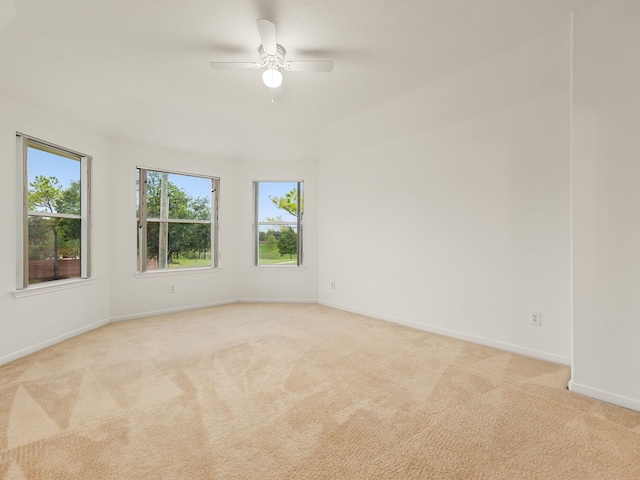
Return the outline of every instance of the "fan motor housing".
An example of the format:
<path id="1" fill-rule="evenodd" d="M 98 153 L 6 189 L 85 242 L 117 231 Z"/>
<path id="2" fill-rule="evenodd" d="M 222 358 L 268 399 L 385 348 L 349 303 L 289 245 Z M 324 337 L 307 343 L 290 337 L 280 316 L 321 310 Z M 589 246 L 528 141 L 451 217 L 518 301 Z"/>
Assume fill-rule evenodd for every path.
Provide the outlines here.
<path id="1" fill-rule="evenodd" d="M 277 44 L 276 47 L 276 55 L 270 55 L 264 51 L 262 44 L 259 49 L 260 56 L 262 63 L 262 65 L 268 68 L 279 68 L 284 66 L 284 60 L 285 50 L 281 45 Z"/>

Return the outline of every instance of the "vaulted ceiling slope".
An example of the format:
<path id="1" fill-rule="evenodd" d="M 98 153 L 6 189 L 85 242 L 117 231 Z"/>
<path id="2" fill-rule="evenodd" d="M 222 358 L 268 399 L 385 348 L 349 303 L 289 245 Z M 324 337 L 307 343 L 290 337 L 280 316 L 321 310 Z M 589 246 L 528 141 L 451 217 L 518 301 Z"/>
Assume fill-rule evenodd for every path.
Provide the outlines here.
<path id="1" fill-rule="evenodd" d="M 121 0 L 99 1 L 75 0 L 0 0 L 0 91 L 21 98 L 106 135 L 225 158 L 264 160 L 314 160 L 317 155 L 317 130 L 323 126 L 461 70 L 567 24 L 570 12 L 595 0 L 279 0 L 269 1 L 247 0 Z M 274 101 L 260 78 L 261 71 L 215 71 L 208 67 L 211 61 L 259 61 L 260 38 L 255 21 L 265 17 L 277 25 L 278 42 L 285 47 L 287 59 L 333 59 L 335 69 L 331 74 L 285 73 L 283 88 Z"/>

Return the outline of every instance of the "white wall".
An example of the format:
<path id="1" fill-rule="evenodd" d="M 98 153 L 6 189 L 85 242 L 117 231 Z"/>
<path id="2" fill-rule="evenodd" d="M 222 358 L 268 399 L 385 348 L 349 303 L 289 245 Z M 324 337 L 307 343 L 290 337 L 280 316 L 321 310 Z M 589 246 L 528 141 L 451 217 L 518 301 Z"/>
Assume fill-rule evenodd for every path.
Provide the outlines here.
<path id="1" fill-rule="evenodd" d="M 134 143 L 114 140 L 110 144 L 110 178 L 109 195 L 111 206 L 110 231 L 111 246 L 110 250 L 111 280 L 110 311 L 113 319 L 120 320 L 158 313 L 199 307 L 234 301 L 237 296 L 235 222 L 238 215 L 237 205 L 236 164 L 230 160 L 222 160 L 170 150 L 145 146 Z M 138 275 L 136 261 L 137 230 L 136 217 L 136 170 L 137 166 L 220 177 L 220 201 L 219 205 L 221 262 L 222 268 L 218 270 L 153 272 Z M 175 285 L 175 293 L 170 293 L 170 285 Z"/>
<path id="2" fill-rule="evenodd" d="M 1 211 L 3 232 L 0 238 L 0 250 L 8 253 L 5 265 L 0 272 L 0 340 L 0 364 L 114 320 L 123 320 L 154 314 L 243 300 L 317 301 L 317 161 L 283 162 L 247 162 L 215 158 L 141 145 L 133 142 L 106 139 L 65 121 L 63 116 L 47 112 L 0 93 L 0 153 L 6 173 L 0 177 L 0 199 L 7 207 Z M 16 131 L 25 133 L 93 156 L 92 210 L 92 280 L 77 287 L 15 298 L 13 293 L 16 289 Z M 141 275 L 136 273 L 136 203 L 135 182 L 137 165 L 220 177 L 220 244 L 222 269 L 216 270 L 163 272 Z M 251 267 L 253 206 L 251 180 L 290 179 L 304 179 L 307 196 L 307 211 L 305 241 L 307 265 L 305 269 L 256 269 Z M 169 293 L 170 284 L 176 287 L 176 293 Z"/>
<path id="3" fill-rule="evenodd" d="M 120 141 L 111 141 L 110 146 L 110 177 L 115 180 L 110 183 L 111 224 L 111 317 L 117 321 L 157 313 L 180 310 L 236 301 L 317 301 L 317 240 L 317 161 L 283 162 L 225 160 Z M 155 272 L 144 274 L 136 274 L 136 216 L 135 179 L 138 166 L 220 177 L 220 202 L 219 206 L 221 270 Z M 299 179 L 304 180 L 308 202 L 305 226 L 305 242 L 307 267 L 303 269 L 252 268 L 253 251 L 252 242 L 253 203 L 252 180 Z M 169 293 L 169 285 L 175 285 L 176 293 Z"/>
<path id="4" fill-rule="evenodd" d="M 573 312 L 572 390 L 640 410 L 640 321 L 640 248 L 640 119 L 640 66 L 633 53 L 640 40 L 640 4 L 634 0 L 606 0 L 579 11 L 574 15 L 573 108 L 569 107 L 569 32 L 565 29 L 324 129 L 320 135 L 321 162 L 241 162 L 183 153 L 104 138 L 39 107 L 0 93 L 0 156 L 5 173 L 0 178 L 1 221 L 0 250 L 9 254 L 0 274 L 0 364 L 111 320 L 237 300 L 319 301 L 331 305 L 564 363 L 570 356 L 570 199 L 572 204 Z M 93 281 L 80 287 L 15 298 L 16 200 L 15 134 L 16 130 L 93 156 Z M 135 169 L 137 165 L 221 176 L 221 245 L 223 269 L 217 272 L 135 275 Z M 252 180 L 305 179 L 306 195 L 306 268 L 289 270 L 256 269 L 251 266 Z M 573 122 L 571 197 L 569 187 L 569 111 Z M 542 327 L 529 326 L 530 311 L 542 311 Z M 168 294 L 169 284 L 177 285 L 177 293 Z"/>
<path id="5" fill-rule="evenodd" d="M 640 65 L 636 49 L 640 42 L 640 3 L 635 0 L 606 0 L 574 13 L 573 78 L 573 148 L 572 171 L 573 271 L 573 347 L 572 390 L 635 409 L 640 410 L 640 105 Z"/>
<path id="6" fill-rule="evenodd" d="M 568 364 L 570 355 L 569 108 L 569 27 L 491 60 L 324 129 L 320 136 L 320 250 L 319 301 L 323 303 Z M 531 311 L 542 311 L 542 327 L 529 325 Z"/>
<path id="7" fill-rule="evenodd" d="M 107 141 L 103 138 L 32 105 L 4 95 L 0 92 L 0 155 L 4 172 L 0 177 L 0 223 L 2 227 L 0 238 L 0 251 L 5 252 L 3 265 L 0 269 L 0 364 L 26 354 L 70 336 L 95 327 L 109 321 L 109 260 L 106 254 L 109 248 L 108 153 Z M 94 281 L 77 287 L 18 298 L 12 294 L 16 289 L 16 169 L 16 135 L 17 131 L 93 156 L 93 176 L 100 180 L 92 185 L 93 203 L 92 229 L 94 258 L 92 269 Z"/>

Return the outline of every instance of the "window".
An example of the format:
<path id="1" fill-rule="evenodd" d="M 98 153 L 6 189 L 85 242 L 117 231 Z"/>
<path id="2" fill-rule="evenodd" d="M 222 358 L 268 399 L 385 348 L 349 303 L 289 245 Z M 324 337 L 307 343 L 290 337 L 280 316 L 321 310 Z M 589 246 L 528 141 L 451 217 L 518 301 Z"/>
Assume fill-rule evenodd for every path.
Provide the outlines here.
<path id="1" fill-rule="evenodd" d="M 138 234 L 138 268 L 140 272 L 171 269 L 209 267 L 218 267 L 217 219 L 219 183 L 219 178 L 190 175 L 179 173 L 138 168 L 137 190 Z"/>
<path id="2" fill-rule="evenodd" d="M 26 289 L 31 285 L 67 279 L 89 277 L 90 157 L 22 134 L 17 134 L 18 170 L 22 210 L 19 220 L 22 224 L 18 229 L 18 250 L 17 283 L 18 289 Z"/>
<path id="3" fill-rule="evenodd" d="M 255 234 L 255 266 L 273 265 L 299 266 L 303 265 L 303 229 L 304 195 L 302 181 L 264 181 L 254 183 L 255 215 L 256 223 L 254 228 Z"/>

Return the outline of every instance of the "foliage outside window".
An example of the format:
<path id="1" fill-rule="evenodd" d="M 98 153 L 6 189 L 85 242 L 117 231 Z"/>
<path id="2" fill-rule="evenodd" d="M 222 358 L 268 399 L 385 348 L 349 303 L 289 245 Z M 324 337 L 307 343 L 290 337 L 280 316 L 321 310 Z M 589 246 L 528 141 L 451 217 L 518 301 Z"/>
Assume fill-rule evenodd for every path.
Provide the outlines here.
<path id="1" fill-rule="evenodd" d="M 137 181 L 138 199 L 137 211 L 138 221 L 138 268 L 141 272 L 159 270 L 185 268 L 218 267 L 217 213 L 219 178 L 206 177 L 139 168 Z"/>
<path id="2" fill-rule="evenodd" d="M 18 257 L 17 280 L 18 288 L 23 289 L 35 284 L 75 278 L 89 278 L 88 248 L 89 242 L 89 189 L 90 157 L 19 133 L 17 139 L 20 182 L 22 186 L 23 214 L 21 219 L 23 228 L 18 228 Z"/>
<path id="3" fill-rule="evenodd" d="M 264 181 L 254 182 L 255 216 L 256 220 L 255 229 L 255 265 L 259 266 L 272 265 L 299 266 L 303 265 L 303 241 L 304 194 L 302 181 Z"/>

